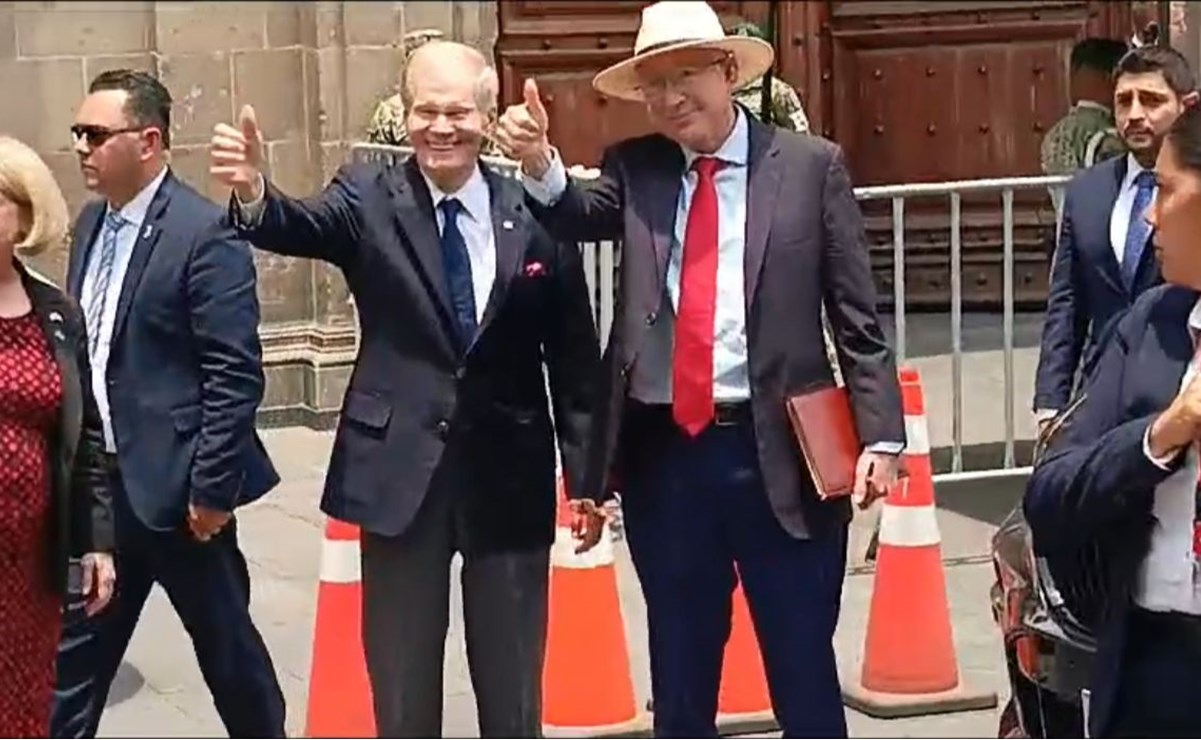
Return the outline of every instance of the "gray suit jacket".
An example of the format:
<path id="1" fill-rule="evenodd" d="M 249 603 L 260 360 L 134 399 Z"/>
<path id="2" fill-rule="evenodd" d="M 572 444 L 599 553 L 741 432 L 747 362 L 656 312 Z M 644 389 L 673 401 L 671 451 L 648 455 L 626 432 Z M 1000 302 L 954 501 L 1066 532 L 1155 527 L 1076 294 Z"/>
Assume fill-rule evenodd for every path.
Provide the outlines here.
<path id="1" fill-rule="evenodd" d="M 823 139 L 781 130 L 750 120 L 748 207 L 744 274 L 752 406 L 761 467 L 772 508 L 783 527 L 795 537 L 807 538 L 850 519 L 850 501 L 821 502 L 806 472 L 786 414 L 785 398 L 805 389 L 835 384 L 823 344 L 821 309 L 825 300 L 862 443 L 905 442 L 905 430 L 894 360 L 879 325 L 862 218 L 839 147 Z M 533 212 L 553 235 L 562 240 L 621 239 L 623 246 L 612 333 L 606 351 L 601 408 L 595 417 L 584 487 L 572 495 L 600 500 L 620 485 L 622 428 L 630 375 L 661 305 L 684 164 L 680 146 L 661 135 L 653 135 L 620 142 L 605 151 L 598 180 L 571 179 L 563 196 L 549 209 L 527 198 Z"/>

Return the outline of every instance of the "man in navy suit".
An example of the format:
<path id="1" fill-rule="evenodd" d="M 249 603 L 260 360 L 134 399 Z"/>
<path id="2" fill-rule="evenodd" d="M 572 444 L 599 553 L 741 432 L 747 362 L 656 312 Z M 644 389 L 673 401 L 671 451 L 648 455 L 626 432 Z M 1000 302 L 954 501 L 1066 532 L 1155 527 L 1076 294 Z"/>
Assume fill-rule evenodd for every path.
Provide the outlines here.
<path id="1" fill-rule="evenodd" d="M 1084 399 L 1053 443 L 1052 453 L 1034 469 L 1025 498 L 1025 514 L 1032 530 L 1035 553 L 1046 560 L 1076 616 L 1093 629 L 1099 644 L 1090 689 L 1088 727 L 1092 737 L 1198 737 L 1201 728 L 1201 576 L 1201 510 L 1198 479 L 1198 442 L 1201 438 L 1201 257 L 1196 238 L 1201 228 L 1201 109 L 1189 108 L 1171 131 L 1155 168 L 1160 190 L 1148 220 L 1156 229 L 1155 239 L 1166 284 L 1145 292 L 1116 324 L 1086 385 Z M 1080 585 L 1100 582 L 1095 598 L 1082 601 Z"/>
<path id="2" fill-rule="evenodd" d="M 566 489 L 581 490 L 583 457 L 600 355 L 578 245 L 553 241 L 526 210 L 522 186 L 479 163 L 483 132 L 496 112 L 496 77 L 479 52 L 457 43 L 434 41 L 416 51 L 407 65 L 402 93 L 414 155 L 397 166 L 363 165 L 344 167 L 320 195 L 303 201 L 287 196 L 262 177 L 262 139 L 249 105 L 242 113 L 240 128 L 220 123 L 213 138 L 212 173 L 234 189 L 230 216 L 255 247 L 278 253 L 320 259 L 340 267 L 359 308 L 362 345 L 344 402 L 321 503 L 323 512 L 362 527 L 363 635 L 380 737 L 438 737 L 442 733 L 443 673 L 452 556 L 461 553 L 464 627 L 480 730 L 484 737 L 533 737 L 541 734 L 541 683 L 546 634 L 549 553 L 556 531 L 555 436 L 561 451 Z M 585 545 L 595 543 L 603 520 L 595 509 L 576 523 Z"/>
<path id="3" fill-rule="evenodd" d="M 1186 60 L 1173 49 L 1154 46 L 1134 49 L 1121 58 L 1115 70 L 1114 111 L 1118 129 L 1130 152 L 1124 157 L 1114 158 L 1079 172 L 1067 186 L 1059 242 L 1054 258 L 1036 382 L 1034 408 L 1041 427 L 1066 408 L 1074 392 L 1078 370 L 1086 368 L 1114 318 L 1124 312 L 1140 294 L 1162 280 L 1149 245 L 1150 228 L 1141 216 L 1155 195 L 1153 168 L 1163 137 L 1183 110 L 1196 101 L 1195 80 Z"/>
<path id="4" fill-rule="evenodd" d="M 58 664 L 58 688 L 52 721 L 54 737 L 94 737 L 111 683 L 153 584 L 161 585 L 193 640 L 200 667 L 228 732 L 234 737 L 284 737 L 284 702 L 268 652 L 249 614 L 250 581 L 246 562 L 238 546 L 234 510 L 271 490 L 280 480 L 255 431 L 255 413 L 264 393 L 255 273 L 250 248 L 222 223 L 222 210 L 173 176 L 167 163 L 171 98 L 164 86 L 147 73 L 121 70 L 102 73 L 92 82 L 71 129 L 86 185 L 104 197 L 85 206 L 75 227 L 68 271 L 68 288 L 85 310 L 96 394 L 103 420 L 113 487 L 117 544 L 118 596 L 112 607 L 96 618 L 76 620 L 65 627 Z"/>

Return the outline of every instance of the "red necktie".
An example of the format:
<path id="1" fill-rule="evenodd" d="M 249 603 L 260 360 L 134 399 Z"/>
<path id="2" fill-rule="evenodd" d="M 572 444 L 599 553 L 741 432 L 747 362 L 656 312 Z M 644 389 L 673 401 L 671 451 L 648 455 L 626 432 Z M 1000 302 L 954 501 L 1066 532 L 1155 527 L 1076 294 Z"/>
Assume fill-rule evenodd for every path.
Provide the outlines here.
<path id="1" fill-rule="evenodd" d="M 673 418 L 691 436 L 696 436 L 708 426 L 714 415 L 713 384 L 713 347 L 714 343 L 718 254 L 718 206 L 714 175 L 720 162 L 711 156 L 695 159 L 693 166 L 698 176 L 696 188 L 690 204 L 683 248 L 682 270 L 674 342 L 672 379 L 673 389 Z"/>

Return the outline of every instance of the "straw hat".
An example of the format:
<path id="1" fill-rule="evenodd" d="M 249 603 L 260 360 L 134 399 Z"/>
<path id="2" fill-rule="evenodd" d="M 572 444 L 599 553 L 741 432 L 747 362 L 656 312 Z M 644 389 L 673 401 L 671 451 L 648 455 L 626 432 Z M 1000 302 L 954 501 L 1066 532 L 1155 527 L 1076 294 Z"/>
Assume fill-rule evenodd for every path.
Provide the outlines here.
<path id="1" fill-rule="evenodd" d="M 636 65 L 650 58 L 684 49 L 709 48 L 729 52 L 737 62 L 736 89 L 761 76 L 771 67 L 775 53 L 771 45 L 761 39 L 744 36 L 727 36 L 715 11 L 704 1 L 673 0 L 657 2 L 644 8 L 634 47 L 634 56 L 597 73 L 592 86 L 604 95 L 631 101 L 643 100 L 635 71 Z"/>

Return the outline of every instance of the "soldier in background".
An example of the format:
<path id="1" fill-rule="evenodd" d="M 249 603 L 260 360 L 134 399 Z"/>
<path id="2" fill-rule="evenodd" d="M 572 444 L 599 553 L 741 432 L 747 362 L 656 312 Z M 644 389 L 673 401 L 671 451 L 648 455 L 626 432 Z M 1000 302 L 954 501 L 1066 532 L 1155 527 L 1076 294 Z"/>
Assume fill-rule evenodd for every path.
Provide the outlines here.
<path id="1" fill-rule="evenodd" d="M 798 94 L 795 89 L 786 82 L 776 77 L 771 77 L 771 103 L 768 117 L 764 118 L 761 110 L 763 77 L 752 80 L 734 93 L 735 101 L 746 106 L 754 116 L 779 127 L 803 133 L 809 133 L 809 122 Z M 754 37 L 773 43 L 755 23 L 745 22 L 734 27 L 732 31 L 733 35 Z"/>
<path id="2" fill-rule="evenodd" d="M 398 92 L 379 102 L 367 127 L 366 133 L 367 141 L 371 143 L 395 146 L 410 146 L 405 122 L 406 114 L 401 94 Z M 400 80 L 404 80 L 404 68 L 415 51 L 431 41 L 444 38 L 444 33 L 436 29 L 420 29 L 407 34 L 402 38 L 403 52 L 403 65 L 399 75 Z M 492 139 L 485 138 L 481 153 L 486 156 L 501 156 Z"/>
<path id="3" fill-rule="evenodd" d="M 1053 126 L 1044 137 L 1041 148 L 1041 162 L 1044 173 L 1048 175 L 1073 174 L 1078 170 L 1126 152 L 1126 148 L 1116 129 L 1112 108 L 1114 86 L 1113 71 L 1128 46 L 1122 41 L 1103 38 L 1088 38 L 1076 43 L 1071 52 L 1069 85 L 1072 102 L 1071 110 Z"/>

